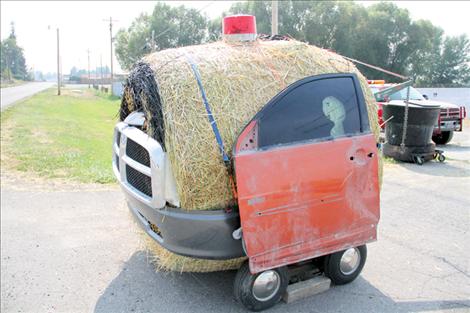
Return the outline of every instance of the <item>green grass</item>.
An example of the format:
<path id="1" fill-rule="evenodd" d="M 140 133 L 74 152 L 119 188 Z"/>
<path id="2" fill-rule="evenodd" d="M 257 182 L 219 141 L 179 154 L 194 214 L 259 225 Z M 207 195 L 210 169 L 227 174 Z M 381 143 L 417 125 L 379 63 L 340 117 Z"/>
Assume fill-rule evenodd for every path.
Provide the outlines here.
<path id="1" fill-rule="evenodd" d="M 382 160 L 383 158 L 384 163 L 391 164 L 397 164 L 400 163 L 396 160 L 390 157 L 386 156 L 382 156 Z"/>
<path id="2" fill-rule="evenodd" d="M 4 88 L 17 86 L 22 85 L 27 83 L 27 81 L 13 79 L 12 81 L 3 81 L 3 79 L 0 83 L 0 88 Z"/>
<path id="3" fill-rule="evenodd" d="M 116 123 L 119 100 L 87 90 L 70 90 L 64 89 L 62 96 L 55 96 L 55 90 L 49 89 L 9 108 L 1 114 L 1 123 L 2 165 L 16 170 L 28 172 L 32 171 L 44 177 L 57 178 L 67 178 L 81 182 L 92 183 L 110 183 L 114 181 L 111 165 L 112 156 L 111 147 L 114 123 Z"/>

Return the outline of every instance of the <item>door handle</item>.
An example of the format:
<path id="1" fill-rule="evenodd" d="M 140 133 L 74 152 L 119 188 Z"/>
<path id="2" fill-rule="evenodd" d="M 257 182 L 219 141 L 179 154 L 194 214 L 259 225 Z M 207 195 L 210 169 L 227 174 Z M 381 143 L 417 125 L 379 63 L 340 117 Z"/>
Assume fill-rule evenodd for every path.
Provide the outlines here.
<path id="1" fill-rule="evenodd" d="M 370 153 L 366 155 L 370 158 L 371 158 L 375 155 L 373 154 L 375 153 L 371 152 Z"/>

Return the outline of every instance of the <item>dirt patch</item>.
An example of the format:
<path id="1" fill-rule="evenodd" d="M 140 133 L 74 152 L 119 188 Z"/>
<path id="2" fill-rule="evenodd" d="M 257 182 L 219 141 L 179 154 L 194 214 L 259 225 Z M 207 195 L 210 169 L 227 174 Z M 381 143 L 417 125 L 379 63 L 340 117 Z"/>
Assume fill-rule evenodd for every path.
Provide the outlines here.
<path id="1" fill-rule="evenodd" d="M 68 96 L 76 98 L 85 99 L 93 99 L 98 97 L 94 94 L 94 89 L 89 89 L 91 90 L 85 89 L 62 89 L 61 94 L 64 96 Z"/>
<path id="2" fill-rule="evenodd" d="M 37 129 L 33 129 L 32 132 L 32 136 L 36 139 L 38 143 L 43 144 L 49 144 L 53 142 L 45 132 Z"/>

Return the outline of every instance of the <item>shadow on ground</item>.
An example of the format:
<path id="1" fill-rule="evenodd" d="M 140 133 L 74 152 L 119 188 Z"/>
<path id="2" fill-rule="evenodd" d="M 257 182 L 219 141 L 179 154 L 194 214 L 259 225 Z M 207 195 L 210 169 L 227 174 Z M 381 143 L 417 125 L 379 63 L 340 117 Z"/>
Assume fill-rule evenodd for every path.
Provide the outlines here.
<path id="1" fill-rule="evenodd" d="M 442 150 L 446 151 L 446 150 L 450 151 L 459 152 L 465 152 L 470 151 L 470 147 L 452 143 L 448 143 L 450 144 L 442 145 L 437 145 L 436 148 Z"/>
<path id="2" fill-rule="evenodd" d="M 121 272 L 109 285 L 97 301 L 94 312 L 98 313 L 121 312 L 247 312 L 233 300 L 232 287 L 235 271 L 198 274 L 194 273 L 156 273 L 153 268 L 148 262 L 146 253 L 140 251 L 133 254 L 131 258 L 124 264 Z M 281 303 L 266 312 L 368 312 L 375 311 L 396 313 L 453 309 L 470 309 L 470 301 L 395 301 L 384 294 L 363 278 L 359 277 L 356 281 L 348 285 L 335 287 L 324 293 L 289 305 Z"/>

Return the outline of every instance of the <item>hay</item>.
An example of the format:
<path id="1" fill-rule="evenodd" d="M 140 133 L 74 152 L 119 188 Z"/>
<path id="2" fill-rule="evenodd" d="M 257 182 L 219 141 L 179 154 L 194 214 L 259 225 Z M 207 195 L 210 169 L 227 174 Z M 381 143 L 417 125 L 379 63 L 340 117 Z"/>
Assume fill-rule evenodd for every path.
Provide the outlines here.
<path id="1" fill-rule="evenodd" d="M 157 271 L 191 272 L 210 272 L 228 270 L 234 270 L 240 268 L 243 263 L 246 259 L 246 257 L 226 260 L 217 260 L 199 259 L 187 257 L 175 254 L 162 247 L 151 238 L 147 234 L 143 233 L 143 240 L 148 253 L 149 258 Z"/>
<path id="2" fill-rule="evenodd" d="M 245 125 L 267 102 L 288 85 L 307 76 L 329 73 L 355 73 L 359 76 L 366 99 L 371 127 L 378 140 L 379 128 L 377 119 L 375 99 L 370 91 L 366 80 L 352 63 L 338 55 L 319 48 L 296 41 L 258 41 L 254 43 L 236 44 L 229 44 L 222 42 L 167 50 L 148 55 L 136 67 L 131 74 L 125 89 L 121 110 L 121 119 L 125 118 L 130 111 L 142 109 L 151 121 L 147 129 L 148 133 L 165 145 L 173 170 L 180 199 L 181 207 L 187 210 L 204 210 L 222 208 L 229 204 L 233 198 L 227 171 L 224 165 L 206 113 L 196 81 L 188 61 L 188 55 L 197 64 L 212 111 L 219 128 L 226 149 L 230 156 L 234 140 Z M 152 112 L 153 102 L 163 109 L 163 120 Z M 164 129 L 164 136 L 158 136 L 158 126 Z"/>
<path id="3" fill-rule="evenodd" d="M 197 64 L 205 91 L 224 143 L 225 148 L 230 156 L 233 144 L 239 133 L 249 120 L 272 98 L 291 83 L 308 76 L 329 73 L 357 73 L 366 99 L 371 128 L 378 140 L 379 130 L 375 100 L 364 78 L 353 64 L 336 54 L 296 41 L 258 41 L 250 44 L 227 44 L 223 42 L 166 50 L 149 55 L 135 66 L 126 83 L 120 114 L 121 121 L 131 112 L 137 110 L 145 112 L 147 119 L 144 130 L 163 145 L 171 161 L 182 208 L 188 210 L 204 210 L 224 207 L 233 200 L 229 179 L 207 116 L 195 78 L 188 61 L 188 56 Z M 237 269 L 246 258 L 218 261 L 191 258 L 177 255 L 161 247 L 148 236 L 144 235 L 146 246 L 158 270 L 168 270 L 182 272 L 204 272 Z M 383 165 L 380 161 L 380 178 Z"/>

